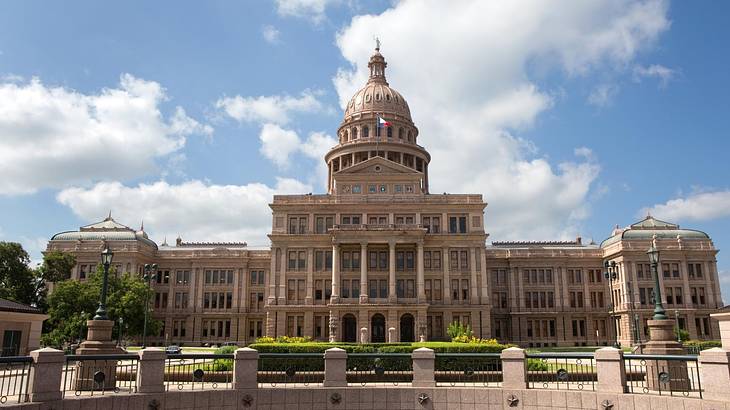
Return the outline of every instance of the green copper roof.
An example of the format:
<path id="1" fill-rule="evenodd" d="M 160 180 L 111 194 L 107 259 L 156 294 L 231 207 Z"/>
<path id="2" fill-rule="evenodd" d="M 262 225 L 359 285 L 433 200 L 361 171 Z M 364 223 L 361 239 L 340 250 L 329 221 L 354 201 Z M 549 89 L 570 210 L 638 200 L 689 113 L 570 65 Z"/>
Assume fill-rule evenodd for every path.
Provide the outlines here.
<path id="1" fill-rule="evenodd" d="M 680 229 L 679 225 L 655 219 L 650 215 L 644 219 L 631 225 L 627 228 L 604 240 L 601 244 L 601 248 L 612 244 L 624 239 L 629 240 L 651 240 L 655 235 L 659 239 L 675 239 L 679 236 L 684 239 L 710 239 L 709 235 L 701 231 L 689 229 Z"/>

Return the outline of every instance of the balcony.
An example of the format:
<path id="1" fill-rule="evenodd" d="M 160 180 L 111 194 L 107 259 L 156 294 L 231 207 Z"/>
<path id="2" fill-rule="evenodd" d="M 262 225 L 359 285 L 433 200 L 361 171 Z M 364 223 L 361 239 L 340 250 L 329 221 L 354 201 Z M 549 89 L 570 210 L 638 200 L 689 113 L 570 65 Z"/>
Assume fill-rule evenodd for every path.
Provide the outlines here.
<path id="1" fill-rule="evenodd" d="M 424 230 L 422 224 L 336 224 L 329 230 L 334 231 L 391 231 Z"/>

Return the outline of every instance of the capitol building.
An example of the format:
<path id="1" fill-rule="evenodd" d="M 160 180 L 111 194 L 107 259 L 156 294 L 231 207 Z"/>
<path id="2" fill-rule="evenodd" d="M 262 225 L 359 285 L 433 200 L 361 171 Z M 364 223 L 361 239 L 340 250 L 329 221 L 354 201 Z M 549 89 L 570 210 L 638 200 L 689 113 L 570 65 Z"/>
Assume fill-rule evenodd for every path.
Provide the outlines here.
<path id="1" fill-rule="evenodd" d="M 243 345 L 263 336 L 307 336 L 315 339 L 352 342 L 399 342 L 448 339 L 447 326 L 456 321 L 470 325 L 476 336 L 529 347 L 634 344 L 648 339 L 647 321 L 653 313 L 653 280 L 646 251 L 654 241 L 661 254 L 658 269 L 664 307 L 694 339 L 719 339 L 719 328 L 709 316 L 723 306 L 716 262 L 717 250 L 708 234 L 649 217 L 623 228 L 617 227 L 600 245 L 581 240 L 533 242 L 488 242 L 487 204 L 481 194 L 430 193 L 429 186 L 430 153 L 419 142 L 419 132 L 405 98 L 386 82 L 386 61 L 377 48 L 369 60 L 370 78 L 348 103 L 337 132 L 338 142 L 324 157 L 328 169 L 327 194 L 275 195 L 270 204 L 272 219 L 269 249 L 251 249 L 244 243 L 187 242 L 179 238 L 172 244 L 153 242 L 142 228 L 134 230 L 109 217 L 76 230 L 55 234 L 46 249 L 73 253 L 78 260 L 71 279 L 84 280 L 96 270 L 100 250 L 108 246 L 114 253 L 115 271 L 142 274 L 145 263 L 159 265 L 150 302 L 154 317 L 165 324 L 152 343 L 190 345 L 234 343 Z"/>

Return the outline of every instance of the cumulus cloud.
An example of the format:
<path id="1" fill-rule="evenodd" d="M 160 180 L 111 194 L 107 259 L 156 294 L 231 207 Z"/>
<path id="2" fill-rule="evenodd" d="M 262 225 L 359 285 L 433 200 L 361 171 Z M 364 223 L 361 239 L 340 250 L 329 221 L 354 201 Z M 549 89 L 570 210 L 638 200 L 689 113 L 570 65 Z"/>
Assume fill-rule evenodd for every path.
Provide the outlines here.
<path id="1" fill-rule="evenodd" d="M 85 184 L 107 179 L 124 179 L 138 177 L 156 170 L 156 161 L 179 150 L 185 145 L 186 137 L 195 134 L 210 136 L 213 130 L 210 126 L 202 124 L 187 115 L 182 107 L 178 107 L 168 119 L 160 112 L 160 104 L 168 98 L 160 83 L 137 78 L 129 74 L 122 74 L 118 88 L 106 88 L 95 94 L 84 94 L 67 88 L 44 85 L 37 77 L 27 82 L 20 80 L 0 82 L 0 188 L 0 195 L 30 194 L 44 188 L 60 188 L 74 184 Z"/>
<path id="2" fill-rule="evenodd" d="M 270 160 L 280 168 L 285 169 L 289 166 L 290 155 L 299 149 L 300 139 L 295 131 L 284 129 L 275 124 L 264 124 L 259 135 L 261 146 L 260 151 L 266 158 Z"/>
<path id="3" fill-rule="evenodd" d="M 427 147 L 432 155 L 430 174 L 432 192 L 481 192 L 489 204 L 486 213 L 488 229 L 495 239 L 539 239 L 574 236 L 590 210 L 588 196 L 600 169 L 596 158 L 579 151 L 574 159 L 555 164 L 540 156 L 538 147 L 518 134 L 535 125 L 540 115 L 554 106 L 553 92 L 542 89 L 529 75 L 535 71 L 557 70 L 570 77 L 623 68 L 631 64 L 640 50 L 649 48 L 670 25 L 667 16 L 668 4 L 662 0 L 632 1 L 607 0 L 590 2 L 528 1 L 493 2 L 481 1 L 459 1 L 457 7 L 444 7 L 440 1 L 425 1 L 401 1 L 381 14 L 356 16 L 338 35 L 337 44 L 343 56 L 352 66 L 340 68 L 333 80 L 343 106 L 368 77 L 367 62 L 373 48 L 372 39 L 377 34 L 382 40 L 382 51 L 388 61 L 387 80 L 408 99 L 414 120 L 420 129 L 419 143 Z"/>
<path id="4" fill-rule="evenodd" d="M 280 31 L 273 26 L 269 25 L 265 25 L 262 29 L 262 35 L 265 41 L 271 44 L 278 44 L 280 41 Z"/>
<path id="5" fill-rule="evenodd" d="M 661 65 L 655 64 L 648 66 L 638 66 L 634 67 L 633 74 L 634 81 L 639 82 L 644 78 L 657 78 L 660 82 L 660 86 L 664 87 L 677 75 L 677 71 Z"/>
<path id="6" fill-rule="evenodd" d="M 711 220 L 730 216 L 730 190 L 721 190 L 723 191 L 698 192 L 682 197 L 676 198 L 669 200 L 663 204 L 656 204 L 650 207 L 644 208 L 638 214 L 642 216 L 650 213 L 659 218 L 674 221 L 686 220 L 703 221 Z"/>
<path id="7" fill-rule="evenodd" d="M 195 180 L 175 185 L 162 181 L 134 186 L 126 186 L 118 182 L 103 182 L 88 188 L 70 188 L 62 190 L 57 196 L 57 200 L 71 209 L 77 216 L 87 221 L 98 221 L 112 208 L 115 220 L 128 225 L 137 224 L 142 218 L 145 222 L 145 228 L 159 244 L 164 237 L 174 238 L 179 234 L 185 239 L 191 241 L 246 241 L 251 245 L 268 245 L 266 234 L 271 230 L 271 215 L 268 205 L 276 194 L 311 192 L 311 187 L 294 179 L 278 178 L 276 185 L 272 187 L 261 183 L 252 183 L 245 185 L 217 185 Z"/>
<path id="8" fill-rule="evenodd" d="M 239 95 L 232 97 L 226 97 L 219 99 L 216 103 L 217 108 L 224 111 L 230 117 L 240 122 L 265 122 L 279 124 L 285 124 L 289 122 L 293 113 L 309 113 L 318 112 L 323 110 L 323 105 L 318 99 L 315 92 L 306 90 L 298 97 L 294 97 L 287 95 L 259 96 L 255 97 L 244 97 Z"/>
<path id="9" fill-rule="evenodd" d="M 340 0 L 275 0 L 277 8 L 277 13 L 282 16 L 298 17 L 307 19 L 316 24 L 321 23 L 326 17 L 326 8 L 331 5 L 340 2 Z"/>

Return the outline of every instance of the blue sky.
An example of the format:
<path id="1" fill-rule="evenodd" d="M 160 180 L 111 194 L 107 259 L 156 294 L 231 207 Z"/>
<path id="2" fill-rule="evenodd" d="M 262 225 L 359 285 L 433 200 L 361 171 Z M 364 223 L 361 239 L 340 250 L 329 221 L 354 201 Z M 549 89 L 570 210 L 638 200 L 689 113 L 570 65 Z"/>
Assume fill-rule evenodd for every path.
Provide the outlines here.
<path id="1" fill-rule="evenodd" d="M 438 2 L 327 0 L 280 0 L 240 2 L 132 1 L 111 5 L 94 2 L 4 1 L 0 9 L 0 240 L 21 240 L 37 260 L 46 240 L 53 234 L 103 218 L 110 208 L 120 222 L 137 227 L 143 218 L 148 232 L 157 242 L 180 235 L 187 240 L 238 240 L 265 247 L 270 218 L 267 203 L 275 192 L 323 192 L 322 155 L 332 142 L 341 118 L 341 105 L 364 81 L 366 63 L 377 35 L 382 39 L 389 83 L 408 99 L 423 145 L 432 152 L 432 192 L 481 192 L 489 204 L 485 221 L 493 239 L 569 239 L 579 235 L 601 242 L 616 224 L 625 226 L 639 219 L 649 208 L 655 216 L 708 232 L 722 251 L 730 241 L 730 208 L 728 120 L 730 88 L 727 21 L 730 5 L 723 2 L 610 1 L 582 2 L 456 2 L 446 10 Z M 718 258 L 725 294 L 730 294 L 730 258 L 720 251 Z"/>

